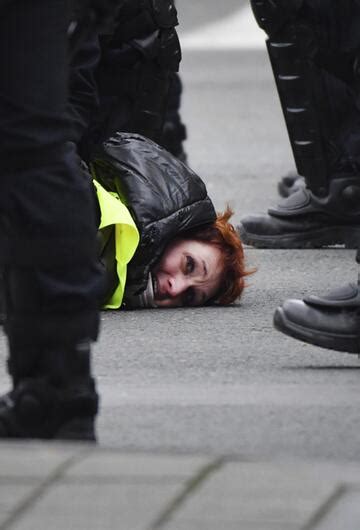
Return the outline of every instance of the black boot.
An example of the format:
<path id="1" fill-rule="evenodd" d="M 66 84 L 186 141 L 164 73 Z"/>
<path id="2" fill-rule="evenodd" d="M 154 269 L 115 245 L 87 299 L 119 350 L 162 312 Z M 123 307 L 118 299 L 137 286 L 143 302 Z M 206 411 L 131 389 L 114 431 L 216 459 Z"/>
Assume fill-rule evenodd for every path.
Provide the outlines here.
<path id="1" fill-rule="evenodd" d="M 250 215 L 242 219 L 239 228 L 239 232 L 243 242 L 260 248 L 318 248 L 331 245 L 340 244 L 348 248 L 358 248 L 360 239 L 360 181 L 358 176 L 354 177 L 340 177 L 331 179 L 328 195 L 322 197 L 314 194 L 307 188 L 301 189 L 279 203 L 277 207 L 268 209 L 268 215 Z"/>
<path id="2" fill-rule="evenodd" d="M 287 300 L 283 305 L 276 309 L 274 316 L 274 325 L 276 329 L 290 336 L 299 340 L 325 348 L 356 354 L 360 354 L 360 289 L 358 284 L 351 284 L 333 291 L 324 297 L 310 296 L 303 300 Z"/>
<path id="3" fill-rule="evenodd" d="M 13 380 L 13 389 L 7 394 L 0 398 L 0 438 L 29 438 L 95 441 L 95 418 L 98 408 L 98 396 L 96 392 L 94 381 L 90 374 L 90 348 L 88 340 L 73 347 L 68 346 L 45 348 L 41 351 L 11 351 L 9 365 L 9 370 Z"/>

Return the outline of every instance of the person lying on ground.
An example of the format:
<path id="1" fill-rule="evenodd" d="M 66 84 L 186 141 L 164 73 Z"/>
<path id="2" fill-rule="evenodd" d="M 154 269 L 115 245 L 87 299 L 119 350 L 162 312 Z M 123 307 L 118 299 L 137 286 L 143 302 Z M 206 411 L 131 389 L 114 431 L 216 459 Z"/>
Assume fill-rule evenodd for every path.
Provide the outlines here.
<path id="1" fill-rule="evenodd" d="M 245 278 L 251 271 L 246 270 L 243 247 L 237 232 L 229 221 L 232 211 L 228 206 L 224 213 L 216 214 L 213 204 L 208 195 L 204 182 L 193 171 L 163 148 L 141 135 L 130 133 L 117 133 L 95 154 L 90 165 L 99 206 L 99 258 L 105 277 L 102 299 L 102 306 L 109 309 L 145 307 L 170 307 L 207 305 L 215 303 L 227 305 L 232 303 L 240 297 L 245 285 Z"/>

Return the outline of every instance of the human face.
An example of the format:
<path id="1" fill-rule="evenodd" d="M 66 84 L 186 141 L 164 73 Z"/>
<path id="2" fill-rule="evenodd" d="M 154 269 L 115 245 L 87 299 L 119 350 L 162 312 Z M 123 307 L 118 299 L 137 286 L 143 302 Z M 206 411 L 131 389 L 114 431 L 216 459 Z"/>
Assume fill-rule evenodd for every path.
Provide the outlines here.
<path id="1" fill-rule="evenodd" d="M 220 285 L 220 279 L 222 271 L 220 250 L 211 244 L 194 240 L 176 239 L 167 246 L 160 260 L 152 271 L 154 287 L 155 304 L 159 307 L 196 306 L 203 305 L 208 300 L 215 295 Z"/>

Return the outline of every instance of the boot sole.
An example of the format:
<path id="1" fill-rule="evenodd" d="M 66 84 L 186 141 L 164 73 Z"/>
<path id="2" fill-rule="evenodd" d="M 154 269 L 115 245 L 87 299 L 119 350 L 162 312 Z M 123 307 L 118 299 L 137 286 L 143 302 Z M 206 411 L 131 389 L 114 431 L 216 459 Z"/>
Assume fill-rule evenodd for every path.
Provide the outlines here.
<path id="1" fill-rule="evenodd" d="M 285 249 L 298 249 L 321 248 L 326 246 L 343 245 L 349 249 L 357 249 L 360 244 L 360 228 L 346 227 L 342 226 L 329 228 L 327 227 L 303 233 L 295 233 L 283 235 L 259 235 L 250 233 L 240 224 L 238 228 L 240 237 L 243 243 L 258 248 Z"/>
<path id="2" fill-rule="evenodd" d="M 355 335 L 344 335 L 309 329 L 294 323 L 286 317 L 282 307 L 278 307 L 275 312 L 273 322 L 275 328 L 279 331 L 291 337 L 313 345 L 328 349 L 354 354 L 360 354 L 360 343 L 359 336 Z"/>
<path id="3" fill-rule="evenodd" d="M 54 440 L 83 441 L 81 442 L 96 442 L 96 436 L 94 426 L 94 419 L 89 417 L 90 418 L 75 418 L 65 423 L 56 433 L 53 437 Z"/>

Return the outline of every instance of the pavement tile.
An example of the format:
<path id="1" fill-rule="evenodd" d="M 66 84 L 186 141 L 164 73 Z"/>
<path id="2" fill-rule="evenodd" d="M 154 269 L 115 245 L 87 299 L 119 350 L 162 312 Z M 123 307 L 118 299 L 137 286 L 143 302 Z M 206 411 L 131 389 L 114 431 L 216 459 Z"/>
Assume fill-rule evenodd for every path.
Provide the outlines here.
<path id="1" fill-rule="evenodd" d="M 121 481 L 124 476 L 127 480 L 131 477 L 149 477 L 153 480 L 164 479 L 179 477 L 187 478 L 192 476 L 198 472 L 204 466 L 209 463 L 209 459 L 202 457 L 181 457 L 153 455 L 119 453 L 114 451 L 108 451 L 96 452 L 96 451 L 85 456 L 68 469 L 65 475 L 68 478 L 80 478 L 93 477 L 105 479 L 114 478 Z"/>
<path id="2" fill-rule="evenodd" d="M 258 463 L 229 463 L 221 469 L 211 475 L 191 497 L 187 499 L 181 509 L 173 516 L 174 524 L 189 520 L 196 520 L 212 524 L 217 521 L 245 523 L 256 523 L 260 526 L 267 524 L 290 525 L 298 525 L 305 524 L 316 510 L 333 494 L 337 485 L 336 478 L 322 477 L 317 468 L 311 465 L 305 466 L 299 464 L 289 465 Z"/>
<path id="3" fill-rule="evenodd" d="M 0 443 L 0 479 L 7 477 L 33 477 L 44 478 L 55 470 L 69 458 L 85 450 L 86 445 L 66 444 L 36 443 L 28 442 Z"/>
<path id="4" fill-rule="evenodd" d="M 172 505 L 174 509 L 160 530 L 300 530 L 342 485 L 343 493 L 313 530 L 353 530 L 360 528 L 360 465 L 352 462 L 253 461 L 227 460 L 220 468 L 210 469 L 208 475 L 182 498 L 188 479 L 196 476 L 213 461 L 212 457 L 125 453 L 80 445 L 0 443 L 0 528 L 33 493 L 38 494 L 24 512 L 18 511 L 17 518 L 12 519 L 11 530 L 36 530 L 40 527 L 55 530 L 114 530 L 148 530 Z M 73 458 L 71 466 L 61 469 L 61 465 L 68 462 L 68 458 Z M 171 504 L 177 499 L 182 499 L 179 505 Z M 44 489 L 35 489 L 42 485 Z"/>
<path id="5" fill-rule="evenodd" d="M 181 485 L 133 485 L 115 484 L 107 485 L 103 483 L 98 484 L 94 482 L 86 484 L 59 484 L 54 486 L 30 509 L 12 526 L 12 530 L 39 530 L 39 528 L 54 530 L 145 530 L 172 498 L 181 491 Z"/>

